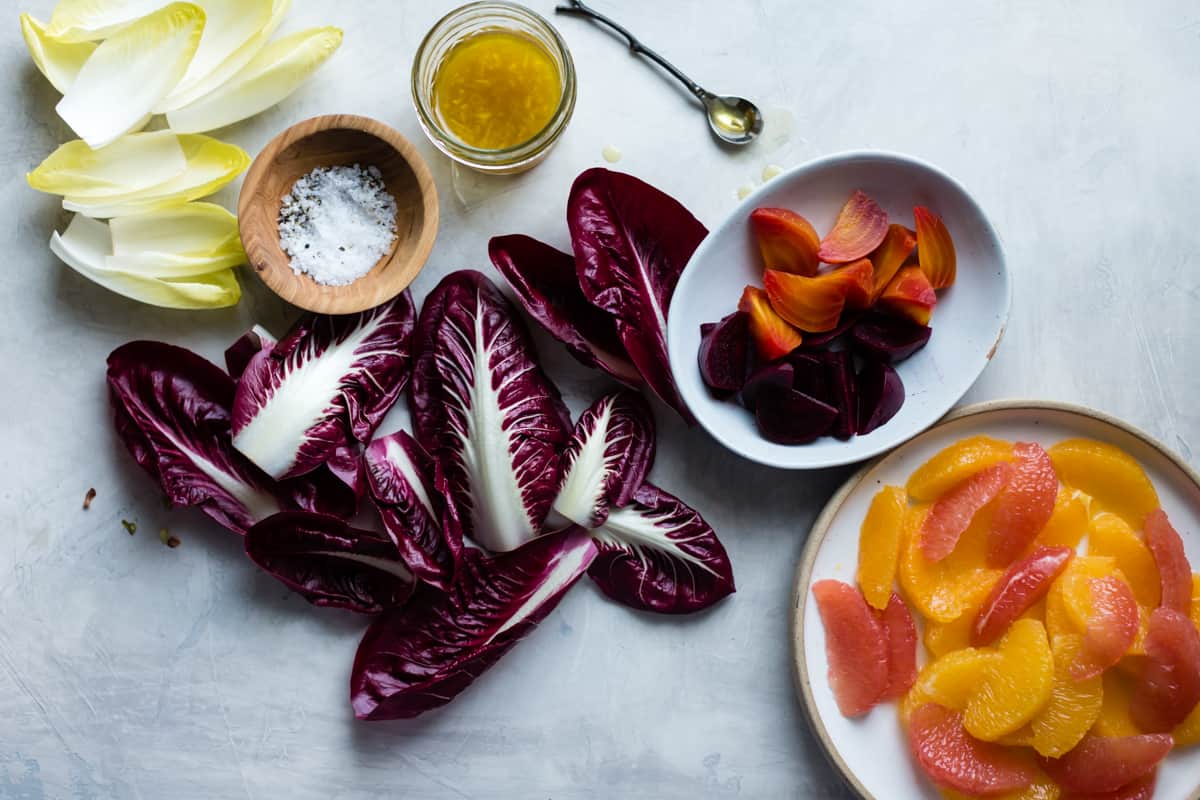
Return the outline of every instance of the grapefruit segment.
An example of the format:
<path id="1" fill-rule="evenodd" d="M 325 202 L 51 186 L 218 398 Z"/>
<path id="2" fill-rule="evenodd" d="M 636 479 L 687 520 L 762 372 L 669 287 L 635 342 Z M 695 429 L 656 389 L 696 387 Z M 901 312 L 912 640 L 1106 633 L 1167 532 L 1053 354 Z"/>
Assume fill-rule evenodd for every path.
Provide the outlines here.
<path id="1" fill-rule="evenodd" d="M 975 796 L 988 796 L 1021 789 L 1030 784 L 1036 776 L 1036 770 L 1030 762 L 1014 751 L 1000 745 L 976 740 L 965 730 L 961 714 L 933 703 L 927 703 L 914 709 L 909 719 L 908 731 L 910 748 L 923 771 L 936 785 Z"/>
<path id="2" fill-rule="evenodd" d="M 936 562 L 942 560 L 953 551 L 959 539 L 979 510 L 990 503 L 1008 485 L 1013 473 L 1012 464 L 1001 462 L 976 473 L 949 490 L 935 501 L 921 527 L 921 550 L 930 561 Z"/>
<path id="3" fill-rule="evenodd" d="M 1039 534 L 1049 520 L 1055 508 L 1059 485 L 1053 465 L 1047 453 L 1038 443 L 1017 442 L 1013 447 L 1014 467 L 1009 483 L 997 499 L 989 545 L 989 566 L 1004 568 L 1019 556 Z"/>
<path id="4" fill-rule="evenodd" d="M 1173 741 L 1169 734 L 1144 734 L 1118 738 L 1086 737 L 1073 749 L 1059 759 L 1042 759 L 1043 770 L 1068 793 L 1092 793 L 1113 792 L 1150 774 L 1172 747 Z"/>
<path id="5" fill-rule="evenodd" d="M 813 584 L 812 589 L 826 634 L 826 649 L 829 665 L 828 677 L 838 707 L 846 717 L 863 716 L 876 704 L 888 685 L 888 644 L 882 624 L 856 588 L 835 580 L 822 580 Z"/>
<path id="6" fill-rule="evenodd" d="M 1052 583 L 1065 568 L 1072 557 L 1074 551 L 1065 547 L 1042 547 L 1026 558 L 1012 565 L 996 585 L 976 617 L 972 632 L 972 646 L 981 646 L 990 644 L 1001 636 L 1015 620 L 1023 614 L 1048 592 Z"/>
<path id="7" fill-rule="evenodd" d="M 1134 722 L 1144 731 L 1165 732 L 1183 723 L 1200 702 L 1200 633 L 1186 616 L 1172 609 L 1160 606 L 1151 616 L 1145 643 L 1146 661 L 1141 674 L 1135 682 L 1131 704 L 1131 715 Z"/>
<path id="8" fill-rule="evenodd" d="M 880 699 L 885 700 L 897 699 L 906 694 L 912 686 L 917 676 L 917 632 L 911 612 L 900 596 L 893 592 L 886 608 L 879 616 L 887 638 L 888 678 L 887 685 Z"/>
<path id="9" fill-rule="evenodd" d="M 1180 535 L 1173 527 L 1162 509 L 1156 509 L 1146 517 L 1144 530 L 1147 544 L 1153 555 L 1160 576 L 1161 596 L 1161 605 L 1187 615 L 1191 613 L 1192 581 L 1191 570 Z"/>

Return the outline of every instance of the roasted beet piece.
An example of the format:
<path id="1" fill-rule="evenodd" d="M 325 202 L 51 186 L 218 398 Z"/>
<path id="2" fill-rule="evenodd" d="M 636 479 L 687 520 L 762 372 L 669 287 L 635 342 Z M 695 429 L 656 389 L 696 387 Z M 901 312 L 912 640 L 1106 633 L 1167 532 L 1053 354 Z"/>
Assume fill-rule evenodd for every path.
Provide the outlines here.
<path id="1" fill-rule="evenodd" d="M 759 393 L 765 386 L 777 386 L 791 389 L 794 383 L 794 369 L 790 363 L 782 362 L 775 362 L 758 368 L 748 377 L 741 391 L 741 400 L 743 405 L 751 411 L 755 410 Z"/>
<path id="2" fill-rule="evenodd" d="M 831 434 L 840 440 L 846 440 L 853 436 L 857 429 L 858 414 L 856 384 L 853 358 L 848 350 L 826 352 L 823 356 L 825 375 L 829 392 L 829 402 L 838 409 L 838 415 L 833 424 Z"/>
<path id="3" fill-rule="evenodd" d="M 844 312 L 835 328 L 821 333 L 809 333 L 804 336 L 802 347 L 805 351 L 824 350 L 850 330 L 863 317 L 863 312 L 855 310 Z"/>
<path id="4" fill-rule="evenodd" d="M 760 390 L 757 397 L 756 420 L 759 431 L 769 441 L 782 444 L 803 444 L 813 441 L 828 432 L 838 414 L 837 408 L 793 389 L 777 385 L 765 385 Z"/>
<path id="5" fill-rule="evenodd" d="M 784 359 L 794 367 L 794 375 L 793 388 L 816 399 L 826 403 L 832 403 L 832 397 L 826 373 L 825 362 L 827 354 L 823 353 L 807 353 L 799 351 L 794 351 Z"/>
<path id="6" fill-rule="evenodd" d="M 882 361 L 867 360 L 858 373 L 857 378 L 858 412 L 857 433 L 861 435 L 869 433 L 889 421 L 898 411 L 904 402 L 905 396 L 904 386 L 896 370 Z"/>
<path id="7" fill-rule="evenodd" d="M 702 340 L 698 355 L 699 366 L 704 382 L 716 393 L 727 396 L 740 390 L 746 381 L 749 348 L 748 315 L 740 311 L 729 315 L 711 327 L 707 325 L 701 326 Z"/>
<path id="8" fill-rule="evenodd" d="M 931 335 L 931 328 L 901 317 L 872 313 L 861 318 L 854 326 L 851 332 L 851 347 L 866 357 L 894 364 L 907 358 L 925 346 Z"/>

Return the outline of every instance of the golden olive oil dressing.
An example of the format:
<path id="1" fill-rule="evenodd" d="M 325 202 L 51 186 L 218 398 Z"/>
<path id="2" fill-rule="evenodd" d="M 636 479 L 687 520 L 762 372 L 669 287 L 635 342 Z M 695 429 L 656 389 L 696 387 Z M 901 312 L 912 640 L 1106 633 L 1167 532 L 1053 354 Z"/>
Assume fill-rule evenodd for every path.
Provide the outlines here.
<path id="1" fill-rule="evenodd" d="M 557 64 L 548 50 L 533 38 L 515 31 L 494 29 L 476 33 L 456 43 L 441 60 L 433 80 L 432 100 L 435 112 L 446 129 L 468 146 L 484 150 L 508 149 L 533 139 L 553 118 L 562 97 L 562 80 Z"/>

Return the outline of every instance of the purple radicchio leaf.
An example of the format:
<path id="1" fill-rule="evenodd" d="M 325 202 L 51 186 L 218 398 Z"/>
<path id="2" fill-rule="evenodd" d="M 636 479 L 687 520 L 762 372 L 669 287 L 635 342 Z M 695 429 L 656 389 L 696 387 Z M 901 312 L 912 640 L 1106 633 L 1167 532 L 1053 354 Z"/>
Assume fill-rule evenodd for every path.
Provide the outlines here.
<path id="1" fill-rule="evenodd" d="M 562 457 L 563 477 L 552 509 L 570 522 L 588 529 L 598 528 L 608 518 L 610 507 L 627 505 L 644 481 L 655 457 L 655 429 L 653 415 L 645 399 L 639 394 L 629 391 L 620 391 L 603 396 L 582 413 Z"/>
<path id="2" fill-rule="evenodd" d="M 408 290 L 377 308 L 345 316 L 305 315 L 272 350 L 265 350 L 252 357 L 239 381 L 234 407 L 233 428 L 235 446 L 267 473 L 279 478 L 305 474 L 328 460 L 336 449 L 356 441 L 366 443 L 378 424 L 406 386 L 410 375 L 410 341 L 416 315 Z"/>
<path id="3" fill-rule="evenodd" d="M 557 388 L 540 368 L 526 327 L 494 284 L 477 271 L 463 270 L 447 276 L 428 296 L 423 307 L 414 340 L 415 361 L 410 396 L 415 438 L 444 468 L 451 496 L 461 519 L 464 533 L 492 552 L 513 550 L 541 532 L 559 483 L 559 454 L 569 437 L 570 417 Z"/>
<path id="4" fill-rule="evenodd" d="M 364 635 L 355 658 L 351 680 L 351 703 L 357 718 L 368 720 L 410 718 L 450 702 L 548 615 L 596 557 L 596 547 L 586 533 L 575 528 L 535 538 L 514 551 L 489 557 L 474 549 L 465 550 L 459 576 L 447 593 L 422 585 L 407 605 L 376 620 Z"/>
<path id="5" fill-rule="evenodd" d="M 364 459 L 367 482 L 387 533 L 393 540 L 402 558 L 418 579 L 448 591 L 462 553 L 462 531 L 454 504 L 447 501 L 445 477 L 439 464 L 405 431 L 374 440 L 367 448 Z"/>
<path id="6" fill-rule="evenodd" d="M 390 539 L 378 533 L 352 528 L 345 522 L 334 517 L 306 512 L 282 512 L 261 521 L 247 531 L 245 542 L 246 553 L 257 565 L 314 605 L 343 608 L 360 613 L 373 614 L 402 605 L 411 595 L 416 583 Z"/>
<path id="7" fill-rule="evenodd" d="M 707 232 L 704 226 L 673 198 L 632 176 L 595 167 L 582 173 L 574 182 L 568 201 L 567 215 L 580 286 L 587 300 L 613 317 L 619 337 L 630 358 L 653 391 L 684 418 L 690 425 L 695 421 L 677 389 L 669 363 L 666 344 L 666 322 L 670 303 L 681 272 Z"/>
<path id="8" fill-rule="evenodd" d="M 271 334 L 259 325 L 254 325 L 225 350 L 224 357 L 228 374 L 236 381 L 240 378 L 252 358 L 263 350 L 270 350 L 276 345 L 277 341 Z"/>
<path id="9" fill-rule="evenodd" d="M 177 506 L 197 506 L 226 528 L 241 534 L 258 521 L 282 510 L 299 509 L 326 512 L 344 516 L 354 512 L 354 497 L 325 471 L 282 482 L 273 481 L 233 448 L 230 432 L 235 383 L 222 369 L 189 351 L 159 342 L 135 341 L 118 348 L 109 356 L 107 378 L 117 433 L 133 457 L 160 485 L 169 500 Z"/>
<path id="10" fill-rule="evenodd" d="M 605 524 L 591 533 L 597 542 L 600 552 L 588 573 L 608 597 L 637 609 L 672 614 L 693 613 L 712 605 L 735 590 L 732 569 L 728 556 L 713 530 L 698 513 L 675 497 L 647 482 L 639 487 L 630 506 L 612 509 Z"/>
<path id="11" fill-rule="evenodd" d="M 513 289 L 518 300 L 529 315 L 543 326 L 547 332 L 565 344 L 569 352 L 584 365 L 601 369 L 617 380 L 637 389 L 644 381 L 631 361 L 617 333 L 613 318 L 588 302 L 580 289 L 574 257 L 526 235 L 508 235 L 491 238 L 488 249 L 493 264 Z"/>

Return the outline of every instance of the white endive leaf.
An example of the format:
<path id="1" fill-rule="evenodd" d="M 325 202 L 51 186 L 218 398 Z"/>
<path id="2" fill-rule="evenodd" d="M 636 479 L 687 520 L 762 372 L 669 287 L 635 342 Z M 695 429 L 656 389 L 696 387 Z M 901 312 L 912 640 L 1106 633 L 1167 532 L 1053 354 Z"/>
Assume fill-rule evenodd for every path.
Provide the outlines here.
<path id="1" fill-rule="evenodd" d="M 39 70 L 59 92 L 65 94 L 85 62 L 96 48 L 96 44 L 89 42 L 67 42 L 48 35 L 45 25 L 27 13 L 20 16 L 23 36 L 32 59 Z"/>
<path id="2" fill-rule="evenodd" d="M 232 77 L 239 72 L 261 51 L 278 27 L 291 4 L 291 0 L 273 0 L 271 14 L 264 26 L 205 77 L 186 90 L 177 87 L 159 107 L 163 113 L 189 105 L 225 84 Z"/>
<path id="3" fill-rule="evenodd" d="M 180 204 L 212 194 L 238 176 L 250 163 L 249 155 L 242 149 L 209 137 L 197 135 L 182 135 L 177 137 L 185 158 L 185 168 L 182 173 L 162 183 L 135 192 L 98 198 L 82 197 L 70 194 L 64 197 L 63 208 L 93 217 L 108 218 L 144 213 Z"/>
<path id="4" fill-rule="evenodd" d="M 167 5 L 170 0 L 60 0 L 52 13 L 48 27 L 48 34 L 65 42 L 93 41 L 106 38 L 127 25 Z"/>
<path id="5" fill-rule="evenodd" d="M 190 203 L 144 214 L 115 218 L 110 224 L 112 255 L 105 256 L 105 268 L 158 278 L 178 278 L 202 275 L 244 263 L 245 255 L 239 238 L 236 217 L 221 206 L 208 203 Z"/>
<path id="6" fill-rule="evenodd" d="M 197 49 L 205 23 L 205 12 L 198 6 L 188 3 L 173 3 L 122 29 L 99 45 L 83 66 L 71 87 L 57 106 L 58 115 L 92 148 L 101 148 L 134 129 L 180 81 Z"/>
<path id="7" fill-rule="evenodd" d="M 154 109 L 154 113 L 162 113 L 188 104 L 192 92 L 244 45 L 257 35 L 268 23 L 272 15 L 272 0 L 189 0 L 204 9 L 206 19 L 200 43 L 182 79 Z M 215 88 L 216 83 L 207 89 Z"/>
<path id="8" fill-rule="evenodd" d="M 284 99 L 317 69 L 340 45 L 343 35 L 339 28 L 325 27 L 306 30 L 286 36 L 267 45 L 239 72 L 224 85 L 188 106 L 169 112 L 167 118 L 170 128 L 182 132 L 202 132 L 229 125 L 259 113 Z"/>
<path id="9" fill-rule="evenodd" d="M 170 131 L 156 131 L 128 135 L 101 149 L 94 150 L 81 140 L 74 140 L 61 145 L 27 176 L 28 184 L 38 191 L 81 198 L 108 198 L 145 190 L 164 183 L 184 173 L 188 165 L 179 137 Z"/>
<path id="10" fill-rule="evenodd" d="M 76 214 L 61 237 L 56 231 L 51 237 L 50 248 L 64 263 L 88 279 L 118 294 L 155 306 L 182 309 L 202 309 L 228 307 L 237 303 L 242 292 L 232 269 L 186 280 L 162 280 L 105 268 L 103 263 L 111 248 L 108 224 Z"/>

